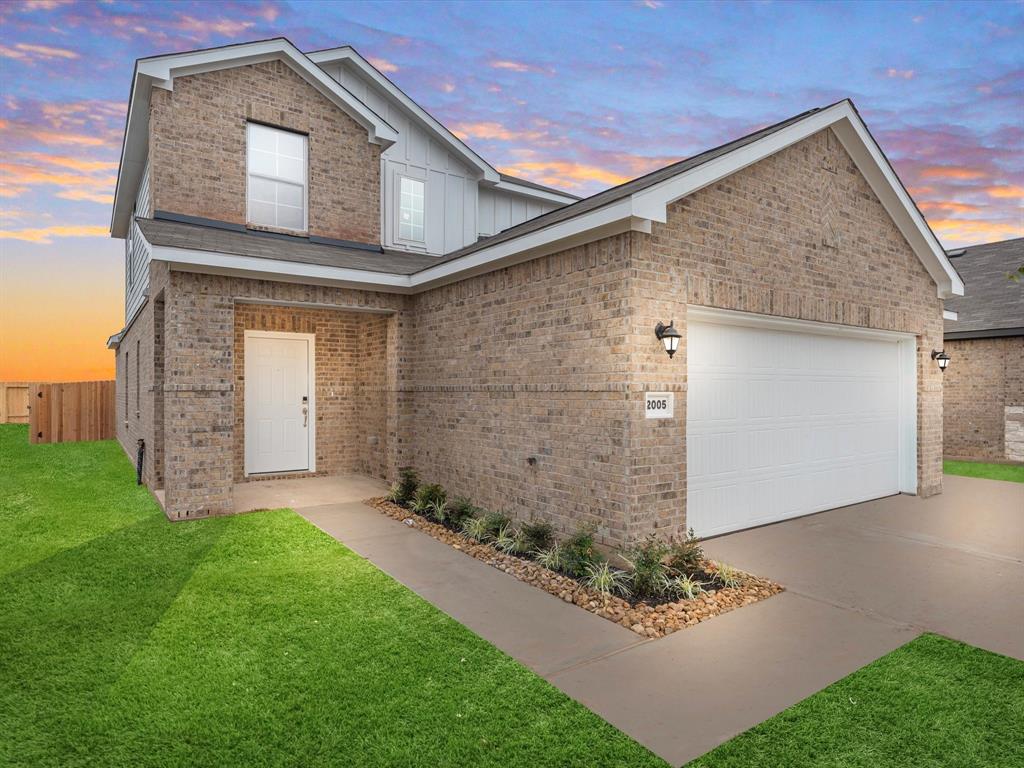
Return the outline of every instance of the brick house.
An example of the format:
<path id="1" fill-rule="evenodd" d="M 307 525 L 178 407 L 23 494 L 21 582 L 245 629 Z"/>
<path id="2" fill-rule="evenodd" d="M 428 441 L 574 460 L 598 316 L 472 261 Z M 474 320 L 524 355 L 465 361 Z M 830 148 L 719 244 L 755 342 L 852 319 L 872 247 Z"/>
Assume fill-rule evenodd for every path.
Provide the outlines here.
<path id="1" fill-rule="evenodd" d="M 944 379 L 944 441 L 946 458 L 955 459 L 1024 462 L 1024 284 L 1007 278 L 1024 263 L 1024 237 L 949 251 L 948 255 L 965 284 L 965 295 L 946 300 L 945 349 L 952 359 Z"/>
<path id="2" fill-rule="evenodd" d="M 234 487 L 263 478 L 353 472 L 391 480 L 403 465 L 488 508 L 547 518 L 562 531 L 593 522 L 603 543 L 615 546 L 650 532 L 711 535 L 899 492 L 927 495 L 942 491 L 942 377 L 930 354 L 943 342 L 943 299 L 962 292 L 961 280 L 849 100 L 815 109 L 586 199 L 498 173 L 349 47 L 304 54 L 283 39 L 139 60 L 135 71 L 111 230 L 126 241 L 126 325 L 108 344 L 116 351 L 120 440 L 130 454 L 145 441 L 144 479 L 172 519 L 232 512 Z"/>

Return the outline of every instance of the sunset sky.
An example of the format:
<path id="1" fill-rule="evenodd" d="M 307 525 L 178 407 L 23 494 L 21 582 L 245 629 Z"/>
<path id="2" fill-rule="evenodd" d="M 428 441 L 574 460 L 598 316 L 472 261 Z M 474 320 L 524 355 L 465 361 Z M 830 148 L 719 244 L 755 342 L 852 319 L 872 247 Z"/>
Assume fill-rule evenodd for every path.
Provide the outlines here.
<path id="1" fill-rule="evenodd" d="M 1024 6 L 1021 2 L 820 4 L 755 2 L 737 4 L 657 2 L 565 3 L 67 2 L 5 2 L 0 13 L 0 380 L 75 380 L 113 377 L 113 357 L 103 342 L 123 325 L 123 243 L 109 239 L 108 226 L 133 62 L 138 57 L 284 35 L 304 51 L 350 43 L 417 101 L 501 170 L 587 195 L 815 106 L 851 96 L 945 247 L 1024 236 Z"/>

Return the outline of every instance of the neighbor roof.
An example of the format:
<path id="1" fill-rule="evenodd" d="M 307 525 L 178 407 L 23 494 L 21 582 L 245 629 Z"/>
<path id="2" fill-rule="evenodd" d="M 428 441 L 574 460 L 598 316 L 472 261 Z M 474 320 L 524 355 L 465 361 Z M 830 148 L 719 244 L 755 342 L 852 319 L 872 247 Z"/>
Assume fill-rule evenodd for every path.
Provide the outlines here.
<path id="1" fill-rule="evenodd" d="M 962 297 L 948 298 L 944 308 L 957 313 L 957 319 L 945 321 L 945 338 L 949 339 L 1020 335 L 1024 335 L 1024 283 L 1011 280 L 1008 276 L 1024 264 L 1024 237 L 1010 240 L 979 245 L 949 252 L 953 265 L 964 281 L 966 291 Z"/>

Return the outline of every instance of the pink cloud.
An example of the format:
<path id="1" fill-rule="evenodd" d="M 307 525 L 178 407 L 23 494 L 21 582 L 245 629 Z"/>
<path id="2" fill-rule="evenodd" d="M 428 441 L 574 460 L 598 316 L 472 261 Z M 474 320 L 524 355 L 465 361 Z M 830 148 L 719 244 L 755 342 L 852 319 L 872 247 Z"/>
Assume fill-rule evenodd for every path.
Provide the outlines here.
<path id="1" fill-rule="evenodd" d="M 6 58 L 32 64 L 38 61 L 49 61 L 62 59 L 66 60 L 79 58 L 79 54 L 68 49 L 25 43 L 17 43 L 12 47 L 0 45 L 0 57 Z"/>
<path id="2" fill-rule="evenodd" d="M 368 57 L 367 60 L 371 65 L 382 72 L 386 72 L 391 73 L 399 71 L 399 67 L 388 60 L 378 57 Z"/>

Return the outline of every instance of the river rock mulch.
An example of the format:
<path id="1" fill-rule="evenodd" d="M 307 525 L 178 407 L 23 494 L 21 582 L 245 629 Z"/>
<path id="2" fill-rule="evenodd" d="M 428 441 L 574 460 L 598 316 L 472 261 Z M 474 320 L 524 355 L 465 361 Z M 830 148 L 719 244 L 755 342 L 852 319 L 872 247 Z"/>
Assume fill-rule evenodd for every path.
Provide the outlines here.
<path id="1" fill-rule="evenodd" d="M 530 560 L 501 552 L 489 544 L 475 542 L 383 498 L 374 498 L 365 502 L 384 514 L 421 530 L 434 538 L 523 581 L 542 589 L 566 602 L 572 603 L 601 617 L 619 624 L 644 637 L 658 638 L 695 625 L 716 616 L 767 598 L 785 589 L 772 581 L 744 573 L 744 582 L 739 587 L 710 590 L 693 600 L 682 600 L 654 605 L 631 603 L 617 596 L 605 596 L 586 587 L 576 580 L 545 568 Z M 713 569 L 713 560 L 707 563 L 708 571 Z"/>

